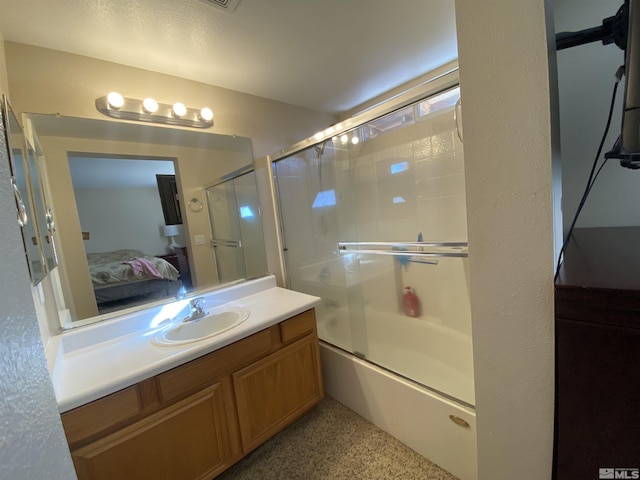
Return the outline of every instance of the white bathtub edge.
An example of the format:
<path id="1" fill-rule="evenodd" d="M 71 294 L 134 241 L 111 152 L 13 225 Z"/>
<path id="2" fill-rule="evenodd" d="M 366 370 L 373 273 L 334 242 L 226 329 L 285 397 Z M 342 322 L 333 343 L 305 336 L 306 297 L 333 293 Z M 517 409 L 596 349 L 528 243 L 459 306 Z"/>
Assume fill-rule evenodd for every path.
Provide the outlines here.
<path id="1" fill-rule="evenodd" d="M 321 361 L 326 393 L 422 455 L 462 480 L 477 480 L 477 456 L 475 411 L 444 398 L 332 346 L 321 342 Z M 459 427 L 449 419 L 449 415 L 456 415 L 469 423 L 470 428 Z"/>

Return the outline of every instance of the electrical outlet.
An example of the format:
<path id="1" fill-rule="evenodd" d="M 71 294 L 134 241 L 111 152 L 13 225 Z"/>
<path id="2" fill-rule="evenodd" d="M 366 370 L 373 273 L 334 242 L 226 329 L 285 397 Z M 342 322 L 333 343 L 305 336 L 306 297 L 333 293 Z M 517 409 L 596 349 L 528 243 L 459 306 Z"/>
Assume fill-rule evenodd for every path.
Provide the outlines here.
<path id="1" fill-rule="evenodd" d="M 195 245 L 204 245 L 205 243 L 205 235 L 199 234 L 201 235 L 195 235 L 194 237 L 194 241 Z"/>

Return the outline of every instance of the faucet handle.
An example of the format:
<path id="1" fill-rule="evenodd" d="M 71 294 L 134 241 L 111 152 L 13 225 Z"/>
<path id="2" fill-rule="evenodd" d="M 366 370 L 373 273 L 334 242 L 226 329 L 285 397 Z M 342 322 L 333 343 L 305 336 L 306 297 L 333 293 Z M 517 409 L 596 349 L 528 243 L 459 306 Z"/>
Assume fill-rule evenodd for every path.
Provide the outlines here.
<path id="1" fill-rule="evenodd" d="M 190 300 L 190 308 L 191 312 L 188 316 L 183 319 L 183 322 L 187 322 L 199 319 L 209 314 L 205 310 L 205 299 L 202 297 L 200 297 Z"/>
<path id="2" fill-rule="evenodd" d="M 203 297 L 199 297 L 191 300 L 190 301 L 190 306 L 192 310 L 197 310 L 201 311 L 204 310 L 204 299 Z"/>

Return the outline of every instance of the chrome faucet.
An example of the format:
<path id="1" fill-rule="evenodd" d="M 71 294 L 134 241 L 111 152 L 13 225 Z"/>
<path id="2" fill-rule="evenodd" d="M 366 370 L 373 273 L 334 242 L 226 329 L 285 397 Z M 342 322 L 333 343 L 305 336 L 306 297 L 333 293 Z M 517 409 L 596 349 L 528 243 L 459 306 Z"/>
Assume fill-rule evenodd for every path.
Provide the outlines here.
<path id="1" fill-rule="evenodd" d="M 191 312 L 190 315 L 184 318 L 182 322 L 187 322 L 196 320 L 206 316 L 209 312 L 205 312 L 205 298 L 201 297 L 190 300 L 190 308 Z"/>

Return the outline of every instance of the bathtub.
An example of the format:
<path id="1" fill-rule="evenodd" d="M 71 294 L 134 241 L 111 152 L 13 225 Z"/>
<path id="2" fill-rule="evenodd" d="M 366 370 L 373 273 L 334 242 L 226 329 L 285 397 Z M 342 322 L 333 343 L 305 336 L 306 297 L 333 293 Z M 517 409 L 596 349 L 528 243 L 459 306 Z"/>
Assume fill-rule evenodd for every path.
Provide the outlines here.
<path id="1" fill-rule="evenodd" d="M 426 317 L 416 319 L 397 314 L 378 312 L 368 307 L 362 328 L 366 329 L 368 343 L 359 350 L 356 344 L 353 348 L 373 361 L 360 358 L 325 341 L 321 342 L 321 359 L 326 392 L 339 401 L 414 450 L 462 480 L 477 480 L 476 424 L 475 420 L 472 358 L 469 335 L 439 324 L 437 319 Z M 331 330 L 345 328 L 336 318 L 343 316 L 320 307 L 325 312 L 318 320 L 318 330 L 331 336 Z M 387 369 L 392 369 L 403 374 L 398 375 Z M 462 419 L 468 426 L 460 425 Z"/>
<path id="2" fill-rule="evenodd" d="M 437 265 L 410 265 L 403 267 L 392 257 L 371 255 L 359 257 L 345 255 L 305 264 L 292 272 L 292 288 L 323 298 L 316 310 L 318 333 L 321 343 L 321 356 L 326 392 L 339 401 L 416 451 L 462 480 L 477 479 L 474 381 L 472 352 L 471 317 L 468 286 L 468 267 L 466 259 L 439 257 Z M 412 285 L 420 298 L 421 311 L 418 319 L 403 315 L 402 298 L 403 288 Z M 463 420 L 469 426 L 462 426 L 451 420 L 450 415 Z"/>

